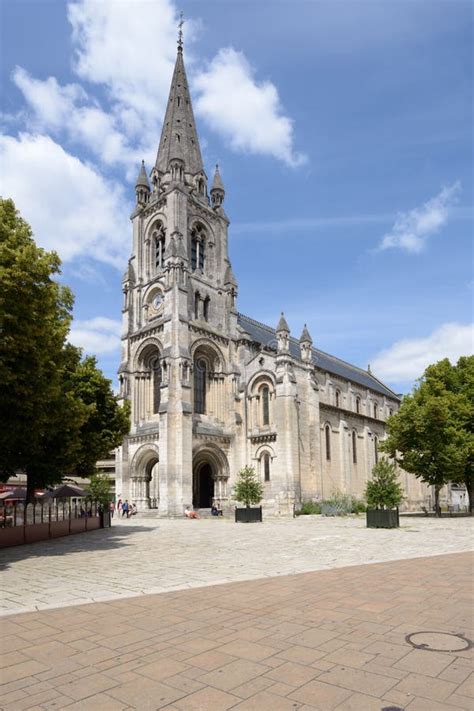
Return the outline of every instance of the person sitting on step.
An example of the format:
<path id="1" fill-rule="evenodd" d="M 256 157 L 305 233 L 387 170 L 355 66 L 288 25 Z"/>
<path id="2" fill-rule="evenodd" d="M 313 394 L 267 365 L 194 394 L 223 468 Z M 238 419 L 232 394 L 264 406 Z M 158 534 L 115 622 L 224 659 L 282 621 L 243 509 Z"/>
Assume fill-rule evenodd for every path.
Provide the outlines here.
<path id="1" fill-rule="evenodd" d="M 190 519 L 200 519 L 200 517 L 198 513 L 193 510 L 188 506 L 185 509 L 185 516 Z"/>

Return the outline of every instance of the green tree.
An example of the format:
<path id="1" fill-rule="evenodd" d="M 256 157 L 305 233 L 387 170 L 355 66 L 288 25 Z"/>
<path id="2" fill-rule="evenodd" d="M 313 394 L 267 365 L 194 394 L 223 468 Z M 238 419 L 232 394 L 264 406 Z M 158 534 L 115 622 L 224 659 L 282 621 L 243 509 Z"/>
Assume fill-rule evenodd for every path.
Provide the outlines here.
<path id="1" fill-rule="evenodd" d="M 399 411 L 388 420 L 387 427 L 388 437 L 381 445 L 381 449 L 391 455 L 405 470 L 414 474 L 427 484 L 434 487 L 436 513 L 440 516 L 439 491 L 449 481 L 466 482 L 471 511 L 473 506 L 472 491 L 474 437 L 473 433 L 474 407 L 474 356 L 461 358 L 455 366 L 446 359 L 428 367 L 412 393 L 404 397 Z"/>
<path id="2" fill-rule="evenodd" d="M 130 427 L 128 401 L 121 407 L 117 396 L 113 393 L 111 381 L 105 377 L 97 366 L 96 358 L 92 356 L 82 357 L 81 350 L 67 343 L 65 350 L 68 358 L 68 366 L 64 372 L 65 387 L 81 405 L 87 413 L 79 429 L 79 446 L 75 456 L 75 461 L 70 473 L 85 477 L 94 476 L 97 461 L 108 456 L 111 451 L 121 444 Z"/>
<path id="3" fill-rule="evenodd" d="M 403 498 L 403 493 L 402 488 L 398 481 L 398 475 L 395 462 L 391 462 L 386 459 L 382 459 L 372 468 L 372 478 L 366 483 L 365 496 L 368 509 L 393 509 L 399 506 Z"/>
<path id="4" fill-rule="evenodd" d="M 88 498 L 93 502 L 97 503 L 103 511 L 107 511 L 111 500 L 110 481 L 107 475 L 97 472 L 90 476 L 90 483 L 88 487 Z"/>
<path id="5" fill-rule="evenodd" d="M 43 451 L 49 447 L 51 420 L 60 419 L 67 410 L 66 404 L 67 396 L 61 393 L 61 368 L 63 347 L 70 327 L 73 298 L 69 289 L 58 284 L 53 277 L 60 273 L 60 261 L 56 252 L 47 252 L 36 246 L 29 226 L 19 215 L 12 200 L 0 200 L 0 379 L 2 390 L 0 401 L 0 478 L 5 480 L 19 470 L 29 471 L 30 464 L 36 461 L 39 470 Z M 73 406 L 68 418 L 70 432 L 77 428 L 73 419 L 77 410 Z M 54 475 L 50 483 L 55 483 Z"/>
<path id="6" fill-rule="evenodd" d="M 19 470 L 27 474 L 28 500 L 32 500 L 34 489 L 59 483 L 65 475 L 78 474 L 89 477 L 94 471 L 96 461 L 118 446 L 129 427 L 128 406 L 122 409 L 111 389 L 111 384 L 98 369 L 94 357 L 82 358 L 80 349 L 66 343 L 71 320 L 73 298 L 69 289 L 58 284 L 53 278 L 60 273 L 60 259 L 54 252 L 48 253 L 36 246 L 29 226 L 19 215 L 12 200 L 0 200 L 0 380 L 2 387 L 0 402 L 0 480 L 6 480 Z"/>
<path id="7" fill-rule="evenodd" d="M 239 471 L 237 482 L 234 488 L 234 498 L 239 502 L 243 503 L 248 507 L 252 504 L 258 504 L 261 500 L 263 496 L 263 485 L 258 479 L 255 471 L 253 467 L 246 466 Z"/>

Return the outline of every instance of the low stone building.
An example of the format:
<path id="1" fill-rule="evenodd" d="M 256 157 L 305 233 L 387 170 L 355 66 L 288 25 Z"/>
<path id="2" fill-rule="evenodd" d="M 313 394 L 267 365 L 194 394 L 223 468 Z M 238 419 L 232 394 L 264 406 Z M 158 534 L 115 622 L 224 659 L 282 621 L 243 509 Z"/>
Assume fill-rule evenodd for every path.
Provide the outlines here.
<path id="1" fill-rule="evenodd" d="M 132 427 L 116 457 L 116 493 L 135 502 L 139 510 L 155 509 L 161 515 L 182 515 L 185 505 L 208 508 L 215 499 L 223 506 L 232 504 L 232 487 L 240 467 L 253 464 L 264 485 L 264 506 L 275 513 L 288 514 L 303 500 L 327 498 L 337 490 L 360 496 L 378 456 L 378 444 L 384 436 L 386 419 L 399 407 L 399 397 L 374 375 L 315 348 L 305 325 L 299 338 L 293 338 L 283 314 L 274 329 L 239 313 L 237 306 L 238 285 L 228 257 L 228 218 L 224 209 L 225 189 L 217 166 L 209 192 L 184 66 L 182 46 L 180 42 L 157 157 L 149 178 L 143 164 L 136 183 L 136 207 L 132 215 L 133 233 L 132 253 L 123 281 L 123 322 L 122 355 L 119 376 L 122 397 L 131 401 Z M 408 508 L 421 505 L 426 491 L 415 478 L 402 473 Z"/>

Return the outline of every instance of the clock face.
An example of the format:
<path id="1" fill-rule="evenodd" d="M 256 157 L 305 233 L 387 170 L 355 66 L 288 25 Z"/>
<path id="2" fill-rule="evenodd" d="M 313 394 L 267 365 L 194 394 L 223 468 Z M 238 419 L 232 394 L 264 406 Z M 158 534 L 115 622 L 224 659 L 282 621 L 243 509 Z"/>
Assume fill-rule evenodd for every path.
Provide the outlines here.
<path id="1" fill-rule="evenodd" d="M 163 302 L 163 295 L 160 293 L 159 293 L 155 295 L 152 302 L 153 306 L 155 309 L 159 309 Z"/>

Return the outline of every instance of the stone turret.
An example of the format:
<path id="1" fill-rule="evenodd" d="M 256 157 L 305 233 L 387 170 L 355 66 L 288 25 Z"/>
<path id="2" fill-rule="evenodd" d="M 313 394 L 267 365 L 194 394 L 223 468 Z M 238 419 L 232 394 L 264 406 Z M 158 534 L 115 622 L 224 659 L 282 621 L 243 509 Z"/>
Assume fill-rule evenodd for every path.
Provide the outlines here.
<path id="1" fill-rule="evenodd" d="M 146 204 L 148 201 L 150 193 L 150 187 L 147 175 L 146 173 L 144 161 L 142 159 L 141 167 L 137 179 L 135 187 L 136 196 L 137 204 L 142 205 Z"/>
<path id="2" fill-rule="evenodd" d="M 289 342 L 290 330 L 286 320 L 282 311 L 280 318 L 276 328 L 277 348 L 277 352 L 289 352 Z"/>
<path id="3" fill-rule="evenodd" d="M 299 340 L 300 348 L 301 359 L 305 362 L 310 363 L 312 359 L 312 339 L 305 323 L 301 336 Z"/>
<path id="4" fill-rule="evenodd" d="M 218 164 L 216 164 L 215 172 L 212 185 L 211 192 L 210 190 L 212 207 L 215 209 L 220 207 L 224 201 L 225 195 L 225 190 L 220 173 Z"/>

